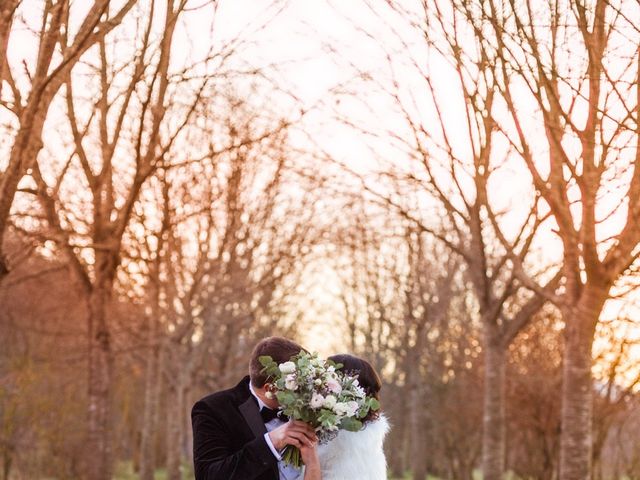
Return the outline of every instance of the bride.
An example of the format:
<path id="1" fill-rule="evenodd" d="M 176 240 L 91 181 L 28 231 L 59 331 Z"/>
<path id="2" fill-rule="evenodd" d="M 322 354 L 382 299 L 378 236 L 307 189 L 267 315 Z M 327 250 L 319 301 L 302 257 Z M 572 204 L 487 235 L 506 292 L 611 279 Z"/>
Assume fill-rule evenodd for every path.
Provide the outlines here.
<path id="1" fill-rule="evenodd" d="M 387 477 L 385 456 L 383 450 L 383 441 L 389 429 L 389 425 L 385 416 L 377 411 L 371 411 L 364 421 L 364 428 L 357 432 L 352 432 L 341 430 L 336 438 L 325 445 L 302 447 L 301 451 L 305 467 L 304 480 L 385 480 Z M 382 385 L 379 376 L 369 362 L 363 359 L 350 355 L 345 354 L 328 357 L 332 361 L 343 365 L 342 369 L 346 372 L 357 374 L 359 383 L 365 390 L 367 394 L 379 400 L 379 393 Z"/>

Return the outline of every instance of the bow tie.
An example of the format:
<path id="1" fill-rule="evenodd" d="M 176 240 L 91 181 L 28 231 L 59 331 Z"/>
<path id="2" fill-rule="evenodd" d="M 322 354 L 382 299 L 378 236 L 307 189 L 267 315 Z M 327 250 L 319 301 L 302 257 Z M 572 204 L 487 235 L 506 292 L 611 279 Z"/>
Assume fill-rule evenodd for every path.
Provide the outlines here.
<path id="1" fill-rule="evenodd" d="M 265 407 L 264 407 L 260 410 L 260 414 L 262 418 L 264 423 L 267 423 L 277 418 L 278 416 L 278 411 L 276 410 Z"/>
<path id="2" fill-rule="evenodd" d="M 282 414 L 279 410 L 270 409 L 266 407 L 264 407 L 260 410 L 260 414 L 265 424 L 277 418 L 284 422 L 288 421 L 288 418 Z"/>

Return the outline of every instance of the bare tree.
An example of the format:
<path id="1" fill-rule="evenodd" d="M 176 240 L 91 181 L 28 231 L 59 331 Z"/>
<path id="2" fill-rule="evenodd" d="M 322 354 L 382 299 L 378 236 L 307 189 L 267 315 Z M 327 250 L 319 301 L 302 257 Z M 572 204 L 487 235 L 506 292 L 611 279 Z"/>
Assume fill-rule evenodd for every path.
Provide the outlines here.
<path id="1" fill-rule="evenodd" d="M 531 176 L 542 204 L 553 214 L 556 232 L 562 243 L 564 287 L 558 295 L 529 280 L 517 255 L 511 257 L 522 281 L 557 304 L 566 323 L 562 400 L 561 480 L 585 480 L 592 476 L 592 346 L 600 315 L 614 285 L 632 266 L 640 253 L 640 228 L 636 220 L 640 212 L 640 106 L 639 31 L 634 20 L 640 14 L 638 2 L 610 2 L 605 0 L 534 3 L 492 0 L 472 5 L 456 4 L 472 26 L 476 44 L 491 65 L 496 89 L 500 94 L 506 114 L 496 125 L 509 139 Z M 537 123 L 542 129 L 531 128 L 531 113 Z"/>
<path id="2" fill-rule="evenodd" d="M 66 70 L 62 80 L 64 84 L 69 128 L 73 142 L 69 159 L 56 171 L 56 161 L 31 163 L 31 175 L 37 187 L 30 192 L 36 195 L 51 232 L 51 237 L 66 256 L 83 292 L 87 310 L 89 353 L 89 444 L 92 454 L 88 466 L 90 478 L 110 480 L 113 466 L 111 438 L 112 424 L 113 344 L 109 306 L 116 274 L 121 262 L 123 236 L 128 227 L 133 208 L 146 181 L 163 162 L 200 100 L 203 82 L 193 88 L 179 89 L 169 70 L 175 28 L 179 17 L 186 7 L 186 1 L 176 2 L 169 0 L 164 3 L 164 17 L 159 40 L 153 41 L 152 34 L 155 30 L 155 3 L 150 4 L 148 19 L 138 31 L 139 42 L 130 52 L 131 58 L 125 58 L 123 50 L 118 51 L 118 60 L 112 59 L 114 53 L 104 35 L 97 38 L 96 72 L 100 81 L 94 96 L 86 99 L 87 84 L 76 90 L 81 78 Z M 81 195 L 73 185 L 77 180 L 86 185 L 86 196 Z M 165 121 L 168 111 L 172 112 L 171 121 Z M 121 100 L 114 103 L 111 98 L 115 95 Z M 61 52 L 66 55 L 68 47 L 64 47 Z M 78 110 L 78 105 L 91 108 Z"/>
<path id="3" fill-rule="evenodd" d="M 34 165 L 43 145 L 42 132 L 51 104 L 73 69 L 83 55 L 119 25 L 137 1 L 129 0 L 117 9 L 112 8 L 109 0 L 95 0 L 82 19 L 76 32 L 72 31 L 68 18 L 83 6 L 73 8 L 68 0 L 45 2 L 36 40 L 39 44 L 36 60 L 31 70 L 27 67 L 25 83 L 15 76 L 22 65 L 12 65 L 7 54 L 12 29 L 16 24 L 15 18 L 19 11 L 21 0 L 11 0 L 0 5 L 0 100 L 3 107 L 8 110 L 17 124 L 6 169 L 0 175 L 0 240 L 8 228 L 11 209 L 20 179 Z M 0 279 L 7 273 L 9 267 L 0 241 Z M 6 82 L 10 96 L 5 100 L 3 87 Z M 28 84 L 28 92 L 22 87 L 24 83 Z"/>
<path id="4" fill-rule="evenodd" d="M 400 20 L 415 36 L 409 37 L 404 29 L 390 29 L 402 52 L 416 52 L 415 41 L 420 47 L 419 52 L 398 58 L 396 50 L 383 47 L 390 78 L 373 78 L 376 85 L 393 102 L 399 121 L 379 131 L 362 129 L 377 142 L 386 140 L 408 160 L 381 161 L 388 167 L 380 173 L 378 183 L 364 181 L 365 188 L 383 204 L 398 212 L 423 232 L 436 238 L 464 261 L 477 303 L 477 313 L 483 328 L 484 390 L 482 470 L 485 480 L 499 480 L 505 472 L 505 377 L 508 347 L 546 301 L 546 297 L 529 289 L 518 277 L 522 265 L 530 265 L 537 253 L 536 241 L 545 218 L 531 189 L 527 198 L 522 191 L 506 188 L 497 189 L 512 152 L 504 147 L 505 137 L 498 127 L 496 117 L 501 108 L 495 76 L 485 53 L 467 48 L 468 28 L 464 28 L 467 12 L 462 4 L 453 9 L 439 1 L 410 3 L 390 2 L 387 12 Z M 554 291 L 562 275 L 544 267 L 531 275 L 538 275 L 547 290 Z M 451 79 L 443 89 L 443 70 L 456 81 L 453 99 Z M 412 194 L 420 200 L 411 206 L 403 199 Z M 458 118 L 452 119 L 451 106 L 455 100 Z M 385 15 L 372 5 L 371 11 L 380 16 Z"/>
<path id="5" fill-rule="evenodd" d="M 557 479 L 559 456 L 560 412 L 560 399 L 557 393 L 561 386 L 562 340 L 562 328 L 560 314 L 550 303 L 537 314 L 537 319 L 526 328 L 510 347 L 508 363 L 507 399 L 509 403 L 508 426 L 507 468 L 520 477 L 542 480 Z"/>
<path id="6" fill-rule="evenodd" d="M 156 204 L 161 206 L 161 215 L 158 228 L 154 230 L 148 227 L 144 229 L 144 237 L 137 242 L 132 242 L 132 250 L 137 250 L 140 258 L 146 260 L 148 280 L 146 288 L 148 313 L 145 317 L 145 376 L 144 397 L 141 428 L 139 473 L 141 480 L 153 480 L 157 464 L 156 459 L 156 452 L 157 432 L 159 425 L 160 410 L 163 381 L 163 366 L 164 352 L 161 331 L 163 316 L 162 308 L 163 304 L 161 297 L 161 269 L 163 262 L 167 262 L 168 246 L 171 224 L 171 216 L 169 200 L 169 184 L 162 172 L 157 176 L 160 183 L 160 199 Z M 142 210 L 140 222 L 143 226 L 146 222 Z M 175 437 L 170 435 L 171 440 L 175 442 Z M 139 245 L 139 248 L 135 249 L 134 245 Z"/>
<path id="7" fill-rule="evenodd" d="M 634 367 L 635 362 L 631 358 L 631 350 L 638 345 L 638 339 L 630 335 L 624 335 L 624 332 L 634 328 L 634 322 L 621 316 L 616 323 L 603 322 L 599 325 L 597 337 L 608 343 L 607 348 L 601 348 L 594 352 L 595 374 L 594 402 L 593 443 L 593 479 L 600 480 L 607 478 L 609 460 L 605 455 L 605 447 L 613 429 L 622 427 L 629 415 L 633 413 L 635 391 L 640 383 L 640 373 Z"/>
<path id="8" fill-rule="evenodd" d="M 125 243 L 128 254 L 124 267 L 134 276 L 144 264 L 142 276 L 149 315 L 145 340 L 145 367 L 146 383 L 141 445 L 140 474 L 152 475 L 155 466 L 152 452 L 161 437 L 156 418 L 161 409 L 167 412 L 166 464 L 169 478 L 179 479 L 181 463 L 190 454 L 187 415 L 191 400 L 202 391 L 227 387 L 245 372 L 245 359 L 256 337 L 284 327 L 277 313 L 277 304 L 284 301 L 287 285 L 317 237 L 313 221 L 316 198 L 295 173 L 287 148 L 290 122 L 270 113 L 265 105 L 252 105 L 237 94 L 226 94 L 223 85 L 211 89 L 215 94 L 199 109 L 195 121 L 188 128 L 188 141 L 176 159 L 168 162 L 150 182 L 146 198 L 137 204 L 139 210 L 128 231 Z M 165 402 L 159 402 L 158 392 L 165 392 Z"/>
<path id="9" fill-rule="evenodd" d="M 479 452 L 479 436 L 468 432 L 479 419 L 478 409 L 462 409 L 459 402 L 471 399 L 473 378 L 478 378 L 479 366 L 474 325 L 469 319 L 470 314 L 461 259 L 432 237 L 427 236 L 411 221 L 370 202 L 371 197 L 358 200 L 349 199 L 354 218 L 347 224 L 336 218 L 330 241 L 335 243 L 332 264 L 341 283 L 340 294 L 341 314 L 351 350 L 369 359 L 383 375 L 383 407 L 393 426 L 388 443 L 388 458 L 393 477 L 404 477 L 406 470 L 411 470 L 413 478 L 424 479 L 428 473 L 451 478 L 472 479 Z M 440 421 L 453 416 L 458 420 Z"/>
<path id="10" fill-rule="evenodd" d="M 9 38 L 15 14 L 22 0 L 10 0 L 3 4 L 0 10 L 0 98 L 2 98 L 1 94 L 2 92 L 3 81 L 5 77 L 5 72 L 7 60 L 7 50 Z"/>
<path id="11" fill-rule="evenodd" d="M 40 477 L 46 475 L 57 475 L 77 478 L 80 474 L 85 418 L 76 412 L 82 411 L 86 398 L 86 377 L 82 375 L 86 350 L 82 307 L 73 301 L 77 292 L 63 261 L 32 254 L 29 259 L 12 269 L 0 288 L 0 343 L 0 478 L 7 480 L 16 476 Z M 16 249 L 27 249 L 31 241 L 11 235 L 5 245 L 12 256 Z M 25 301 L 26 297 L 38 301 Z"/>

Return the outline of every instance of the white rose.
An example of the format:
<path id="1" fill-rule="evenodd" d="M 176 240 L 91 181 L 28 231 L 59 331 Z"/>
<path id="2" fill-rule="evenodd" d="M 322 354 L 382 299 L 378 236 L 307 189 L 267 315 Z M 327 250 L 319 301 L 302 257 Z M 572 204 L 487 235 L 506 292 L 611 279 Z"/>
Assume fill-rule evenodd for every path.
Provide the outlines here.
<path id="1" fill-rule="evenodd" d="M 290 374 L 295 372 L 296 370 L 296 365 L 293 361 L 289 361 L 279 365 L 279 367 L 280 371 L 284 374 Z"/>
<path id="2" fill-rule="evenodd" d="M 315 409 L 319 408 L 323 406 L 325 402 L 325 398 L 320 394 L 318 393 L 314 393 L 310 401 L 310 406 Z"/>
<path id="3" fill-rule="evenodd" d="M 342 393 L 342 387 L 338 381 L 334 379 L 329 379 L 327 382 L 327 386 L 331 392 L 338 394 Z"/>
<path id="4" fill-rule="evenodd" d="M 337 415 L 342 416 L 346 415 L 348 411 L 349 407 L 347 403 L 345 402 L 337 402 L 333 408 L 333 410 Z"/>
<path id="5" fill-rule="evenodd" d="M 359 409 L 359 404 L 355 401 L 350 401 L 348 402 L 347 403 L 347 416 L 351 417 L 355 416 L 355 415 Z"/>
<path id="6" fill-rule="evenodd" d="M 335 367 L 333 366 L 329 366 L 327 369 L 327 371 L 331 373 L 335 372 Z"/>
<path id="7" fill-rule="evenodd" d="M 290 374 L 286 376 L 285 381 L 285 388 L 289 390 L 296 390 L 298 387 L 298 382 L 297 384 L 296 376 L 292 374 Z"/>
<path id="8" fill-rule="evenodd" d="M 332 395 L 327 395 L 329 396 L 325 397 L 323 406 L 329 409 L 331 409 L 335 406 L 337 401 L 336 397 Z"/>

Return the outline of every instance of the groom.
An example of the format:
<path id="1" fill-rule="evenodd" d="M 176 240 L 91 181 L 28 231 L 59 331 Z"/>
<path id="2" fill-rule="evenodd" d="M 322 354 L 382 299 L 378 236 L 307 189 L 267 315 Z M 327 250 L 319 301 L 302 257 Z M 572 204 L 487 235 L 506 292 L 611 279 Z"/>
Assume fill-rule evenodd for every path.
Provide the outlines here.
<path id="1" fill-rule="evenodd" d="M 267 393 L 272 389 L 259 361 L 260 356 L 271 356 L 277 364 L 284 363 L 303 349 L 300 345 L 283 337 L 269 337 L 260 341 L 253 350 L 249 364 L 249 375 L 241 380 L 239 384 L 231 389 L 212 394 L 198 401 L 192 409 L 192 420 L 194 444 L 194 463 L 196 480 L 297 480 L 302 478 L 301 471 L 283 463 L 280 453 L 287 444 L 300 448 L 303 444 L 312 445 L 316 440 L 314 429 L 301 422 L 280 420 L 277 416 L 278 401 L 273 398 L 268 398 Z"/>

